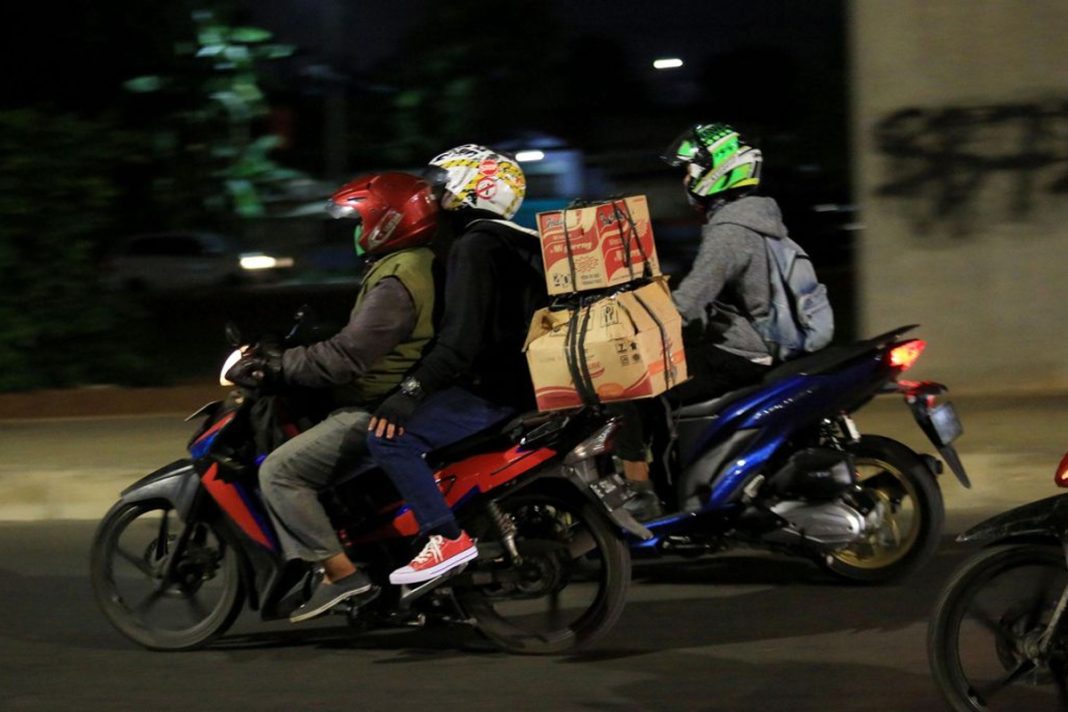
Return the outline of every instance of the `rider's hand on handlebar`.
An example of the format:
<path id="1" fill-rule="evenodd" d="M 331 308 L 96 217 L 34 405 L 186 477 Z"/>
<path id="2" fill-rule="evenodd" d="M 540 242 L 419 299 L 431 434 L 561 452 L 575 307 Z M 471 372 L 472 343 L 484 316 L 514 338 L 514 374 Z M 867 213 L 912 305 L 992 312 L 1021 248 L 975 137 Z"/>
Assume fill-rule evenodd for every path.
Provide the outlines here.
<path id="1" fill-rule="evenodd" d="M 281 352 L 275 345 L 263 345 L 251 350 L 230 368 L 225 375 L 226 379 L 235 384 L 249 388 L 256 388 L 272 385 L 282 380 L 282 365 Z"/>

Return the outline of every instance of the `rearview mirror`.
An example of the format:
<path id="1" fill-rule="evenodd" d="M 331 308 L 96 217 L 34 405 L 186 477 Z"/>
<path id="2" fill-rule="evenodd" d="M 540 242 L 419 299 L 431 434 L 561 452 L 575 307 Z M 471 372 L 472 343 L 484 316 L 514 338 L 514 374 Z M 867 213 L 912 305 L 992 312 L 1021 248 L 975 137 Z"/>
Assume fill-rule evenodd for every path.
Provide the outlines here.
<path id="1" fill-rule="evenodd" d="M 225 326 L 225 333 L 228 343 L 236 348 L 242 346 L 242 338 L 239 328 L 232 322 L 228 321 Z"/>

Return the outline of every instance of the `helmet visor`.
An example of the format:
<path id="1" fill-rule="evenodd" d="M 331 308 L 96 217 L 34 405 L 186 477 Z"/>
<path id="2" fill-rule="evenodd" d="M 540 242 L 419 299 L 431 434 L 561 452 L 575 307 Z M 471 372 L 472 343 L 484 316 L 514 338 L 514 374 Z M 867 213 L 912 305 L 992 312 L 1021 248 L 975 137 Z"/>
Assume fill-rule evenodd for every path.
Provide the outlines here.
<path id="1" fill-rule="evenodd" d="M 700 157 L 705 153 L 703 145 L 692 127 L 686 129 L 667 146 L 661 155 L 661 159 L 671 166 L 676 167 L 692 162 Z"/>
<path id="2" fill-rule="evenodd" d="M 325 209 L 328 214 L 333 218 L 337 219 L 346 218 L 360 218 L 360 215 L 355 206 L 351 204 L 340 204 L 332 200 L 327 202 Z"/>

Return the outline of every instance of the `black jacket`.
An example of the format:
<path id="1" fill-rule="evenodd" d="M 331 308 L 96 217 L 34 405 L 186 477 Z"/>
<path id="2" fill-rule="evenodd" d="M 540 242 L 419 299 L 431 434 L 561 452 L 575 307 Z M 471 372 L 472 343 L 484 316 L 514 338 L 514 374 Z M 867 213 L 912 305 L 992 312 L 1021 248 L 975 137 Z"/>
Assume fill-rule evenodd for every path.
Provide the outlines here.
<path id="1" fill-rule="evenodd" d="M 548 302 L 538 239 L 536 233 L 502 221 L 480 219 L 470 223 L 450 248 L 446 275 L 444 313 L 435 343 L 412 373 L 427 394 L 455 385 L 463 386 L 489 401 L 523 410 L 534 407 L 533 390 L 522 348 L 533 312 Z"/>

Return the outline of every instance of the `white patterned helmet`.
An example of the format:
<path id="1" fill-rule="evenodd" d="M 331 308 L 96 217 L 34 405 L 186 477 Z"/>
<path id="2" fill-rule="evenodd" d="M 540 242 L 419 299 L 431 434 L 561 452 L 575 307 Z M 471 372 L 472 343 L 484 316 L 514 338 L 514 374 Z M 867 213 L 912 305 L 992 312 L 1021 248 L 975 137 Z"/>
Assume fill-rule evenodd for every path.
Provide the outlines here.
<path id="1" fill-rule="evenodd" d="M 507 156 L 477 144 L 465 144 L 443 152 L 430 161 L 428 171 L 424 176 L 439 192 L 442 208 L 452 211 L 464 208 L 471 208 L 488 211 L 509 220 L 518 210 L 524 198 L 526 187 L 525 177 L 518 163 Z"/>

